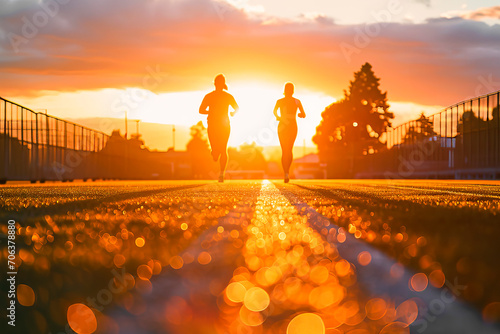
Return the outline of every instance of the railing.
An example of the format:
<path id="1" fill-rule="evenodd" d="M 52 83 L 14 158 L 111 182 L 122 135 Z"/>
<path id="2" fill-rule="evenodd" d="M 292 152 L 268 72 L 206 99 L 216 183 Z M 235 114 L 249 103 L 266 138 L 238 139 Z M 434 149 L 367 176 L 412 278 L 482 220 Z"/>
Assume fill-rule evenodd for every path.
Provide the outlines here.
<path id="1" fill-rule="evenodd" d="M 408 178 L 418 177 L 473 178 L 499 178 L 500 171 L 500 91 L 477 97 L 455 104 L 431 116 L 408 122 L 393 128 L 389 128 L 386 134 L 388 150 L 368 157 L 356 165 L 363 167 L 356 168 L 355 174 L 359 177 L 377 177 L 388 176 Z"/>
<path id="2" fill-rule="evenodd" d="M 10 101 L 0 98 L 0 156 L 3 161 L 0 164 L 0 182 L 5 183 L 6 180 L 28 180 L 32 181 L 61 180 L 80 178 L 102 178 L 103 169 L 98 167 L 105 161 L 96 162 L 92 164 L 88 163 L 99 152 L 103 150 L 109 138 L 107 134 L 42 113 L 37 112 Z"/>
<path id="3" fill-rule="evenodd" d="M 0 98 L 0 183 L 23 180 L 34 182 L 50 180 L 59 181 L 71 181 L 77 179 L 183 179 L 192 177 L 190 168 L 186 168 L 186 162 L 190 162 L 190 155 L 179 152 L 151 152 L 143 146 L 143 142 L 136 136 L 129 139 L 122 137 L 117 130 L 110 135 L 42 113 L 37 112 L 10 101 Z"/>

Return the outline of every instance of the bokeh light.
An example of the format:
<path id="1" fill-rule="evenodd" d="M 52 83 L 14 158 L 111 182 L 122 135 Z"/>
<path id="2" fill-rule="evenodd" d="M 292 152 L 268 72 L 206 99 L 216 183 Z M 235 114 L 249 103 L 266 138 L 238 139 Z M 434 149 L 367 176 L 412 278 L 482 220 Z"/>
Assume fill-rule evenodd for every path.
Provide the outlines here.
<path id="1" fill-rule="evenodd" d="M 212 259 L 212 258 L 209 252 L 204 251 L 199 254 L 198 259 L 199 264 L 204 265 L 206 265 L 210 263 Z"/>
<path id="2" fill-rule="evenodd" d="M 227 298 L 233 302 L 238 303 L 243 302 L 247 290 L 244 285 L 238 282 L 233 282 L 228 285 L 226 289 L 226 294 Z"/>
<path id="3" fill-rule="evenodd" d="M 398 306 L 396 310 L 396 319 L 399 321 L 408 325 L 412 324 L 417 318 L 418 314 L 418 307 L 415 301 L 411 299 L 405 301 Z"/>
<path id="4" fill-rule="evenodd" d="M 423 273 L 418 273 L 414 275 L 413 275 L 411 279 L 410 280 L 410 285 L 412 289 L 418 292 L 422 292 L 426 289 L 428 284 L 428 280 L 427 276 Z"/>
<path id="5" fill-rule="evenodd" d="M 261 312 L 256 312 L 248 310 L 246 306 L 243 305 L 240 309 L 239 315 L 241 320 L 245 325 L 253 327 L 261 325 L 264 321 L 265 319 Z"/>
<path id="6" fill-rule="evenodd" d="M 366 314 L 369 319 L 374 320 L 378 320 L 380 319 L 386 314 L 387 310 L 387 304 L 385 300 L 381 298 L 373 298 L 368 301 L 365 306 Z"/>
<path id="7" fill-rule="evenodd" d="M 372 257 L 369 251 L 364 251 L 359 253 L 357 259 L 359 264 L 363 266 L 366 266 L 371 263 Z"/>
<path id="8" fill-rule="evenodd" d="M 175 256 L 171 258 L 169 262 L 171 267 L 174 269 L 179 269 L 183 267 L 184 263 L 184 261 L 182 257 L 178 256 Z"/>
<path id="9" fill-rule="evenodd" d="M 401 322 L 394 322 L 387 325 L 381 330 L 379 334 L 410 334 L 410 330 L 409 326 L 405 323 Z"/>
<path id="10" fill-rule="evenodd" d="M 24 306 L 32 306 L 35 302 L 35 294 L 33 290 L 30 286 L 23 284 L 19 284 L 17 287 L 17 297 L 19 304 L 20 304 Z"/>
<path id="11" fill-rule="evenodd" d="M 145 241 L 144 238 L 140 237 L 138 237 L 135 241 L 136 246 L 140 248 L 144 246 L 145 245 Z"/>
<path id="12" fill-rule="evenodd" d="M 137 276 L 140 278 L 144 280 L 148 280 L 152 277 L 153 273 L 151 268 L 147 265 L 140 265 L 137 269 Z"/>
<path id="13" fill-rule="evenodd" d="M 89 334 L 94 333 L 97 329 L 97 320 L 95 315 L 91 309 L 87 306 L 81 303 L 77 303 L 70 306 L 67 311 L 67 318 L 69 326 L 78 334 Z"/>
<path id="14" fill-rule="evenodd" d="M 444 286 L 446 279 L 444 274 L 442 270 L 438 269 L 436 269 L 429 274 L 429 281 L 431 285 L 437 288 L 440 288 Z"/>
<path id="15" fill-rule="evenodd" d="M 257 312 L 262 311 L 268 307 L 270 302 L 270 298 L 268 294 L 264 289 L 258 287 L 254 287 L 246 291 L 244 299 L 244 304 L 247 309 L 251 311 Z"/>
<path id="16" fill-rule="evenodd" d="M 288 325 L 287 330 L 287 334 L 325 334 L 325 325 L 321 317 L 316 314 L 312 313 L 303 313 L 296 316 L 292 319 Z"/>
<path id="17" fill-rule="evenodd" d="M 482 315 L 484 320 L 491 323 L 499 323 L 500 321 L 500 302 L 492 302 L 487 305 L 483 310 Z"/>

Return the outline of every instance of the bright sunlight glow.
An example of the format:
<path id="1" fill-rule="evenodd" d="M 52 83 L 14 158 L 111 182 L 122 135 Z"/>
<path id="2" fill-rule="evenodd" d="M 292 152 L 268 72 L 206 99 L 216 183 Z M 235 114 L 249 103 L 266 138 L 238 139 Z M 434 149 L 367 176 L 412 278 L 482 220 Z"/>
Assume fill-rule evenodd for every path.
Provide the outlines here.
<path id="1" fill-rule="evenodd" d="M 283 86 L 266 84 L 261 82 L 238 82 L 234 83 L 228 82 L 229 91 L 235 98 L 240 107 L 240 111 L 231 119 L 231 131 L 229 146 L 237 146 L 247 143 L 255 142 L 258 146 L 275 146 L 279 145 L 277 133 L 277 122 L 273 114 L 273 109 L 277 100 L 283 97 Z M 204 95 L 210 92 L 213 88 L 211 87 L 205 91 L 196 91 L 160 94 L 144 93 L 145 99 L 136 110 L 131 112 L 130 118 L 140 119 L 141 121 L 167 124 L 176 124 L 188 126 L 196 124 L 200 120 L 206 125 L 206 116 L 198 114 L 198 109 Z M 301 100 L 307 115 L 306 119 L 297 119 L 299 128 L 296 145 L 302 146 L 305 139 L 307 146 L 314 146 L 311 140 L 317 126 L 321 120 L 321 113 L 325 107 L 336 101 L 333 97 L 315 92 L 311 92 L 296 85 L 295 97 Z"/>

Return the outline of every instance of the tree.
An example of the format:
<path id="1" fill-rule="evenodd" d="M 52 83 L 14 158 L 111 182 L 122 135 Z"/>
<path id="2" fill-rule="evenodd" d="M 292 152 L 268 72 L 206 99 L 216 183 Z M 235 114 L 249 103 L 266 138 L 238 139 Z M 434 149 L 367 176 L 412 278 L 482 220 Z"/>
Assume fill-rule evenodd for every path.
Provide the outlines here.
<path id="1" fill-rule="evenodd" d="M 374 153 L 381 149 L 385 143 L 382 139 L 387 127 L 391 127 L 391 121 L 394 117 L 393 113 L 388 111 L 387 92 L 381 92 L 379 85 L 380 78 L 376 77 L 369 63 L 365 63 L 358 72 L 354 72 L 354 80 L 350 82 L 348 91 L 344 91 L 343 99 L 326 107 L 322 114 L 322 120 L 313 139 L 318 147 L 320 158 L 324 161 L 331 161 L 334 157 L 346 154 L 351 157 Z"/>
<path id="2" fill-rule="evenodd" d="M 207 138 L 207 130 L 201 121 L 194 125 L 190 128 L 190 132 L 191 138 L 187 145 L 187 151 L 191 157 L 192 169 L 194 178 L 205 178 L 209 176 L 213 168 L 213 164 L 210 153 L 209 144 Z"/>
<path id="3" fill-rule="evenodd" d="M 471 110 L 464 111 L 458 122 L 457 127 L 457 132 L 462 135 L 471 133 L 475 131 L 487 129 L 494 129 L 498 127 L 500 114 L 500 110 L 498 106 L 492 109 L 492 116 L 488 120 L 484 118 L 484 113 L 482 118 L 477 116 L 475 112 Z"/>
<path id="4" fill-rule="evenodd" d="M 265 171 L 267 168 L 267 163 L 263 154 L 263 147 L 257 146 L 255 142 L 254 142 L 250 144 L 243 144 L 238 148 L 234 148 L 230 147 L 228 151 L 229 161 L 228 166 L 228 170 L 260 170 Z"/>
<path id="5" fill-rule="evenodd" d="M 429 138 L 437 135 L 438 134 L 434 131 L 434 127 L 433 123 L 429 118 L 425 116 L 424 112 L 422 112 L 419 118 L 413 122 L 416 123 L 410 125 L 405 135 L 404 140 L 405 143 L 414 143 L 422 141 L 427 138 Z"/>
<path id="6" fill-rule="evenodd" d="M 203 124 L 200 120 L 197 124 L 191 126 L 190 130 L 191 140 L 188 142 L 187 147 L 188 151 L 205 151 L 210 152 L 207 137 L 207 130 Z"/>

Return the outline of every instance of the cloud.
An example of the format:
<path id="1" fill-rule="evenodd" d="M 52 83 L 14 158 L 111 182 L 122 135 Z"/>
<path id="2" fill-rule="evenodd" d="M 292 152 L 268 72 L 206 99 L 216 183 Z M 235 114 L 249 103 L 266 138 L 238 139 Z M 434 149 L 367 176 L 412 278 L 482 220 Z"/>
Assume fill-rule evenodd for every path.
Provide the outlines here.
<path id="1" fill-rule="evenodd" d="M 489 18 L 496 19 L 500 19 L 500 6 L 494 6 L 492 7 L 480 8 L 476 10 L 470 11 L 466 13 L 461 15 L 461 17 L 468 19 L 475 20 L 480 20 Z"/>
<path id="2" fill-rule="evenodd" d="M 445 105 L 472 96 L 480 82 L 479 78 L 492 76 L 496 81 L 500 81 L 500 70 L 497 63 L 500 52 L 500 27 L 461 18 L 430 20 L 421 24 L 389 23 L 382 14 L 376 24 L 338 25 L 333 18 L 317 15 L 310 19 L 286 20 L 248 11 L 225 2 L 206 0 L 170 0 L 158 1 L 112 0 L 106 1 L 44 0 L 52 4 L 52 12 L 42 8 L 38 1 L 26 2 L 2 18 L 0 28 L 4 33 L 0 35 L 0 96 L 36 94 L 43 90 L 68 91 L 136 87 L 147 89 L 157 93 L 209 89 L 214 75 L 220 72 L 225 73 L 229 81 L 261 80 L 280 84 L 289 80 L 299 85 L 339 98 L 354 74 L 365 61 L 372 63 L 377 76 L 381 77 L 381 88 L 389 92 L 389 99 L 433 105 Z M 341 46 L 349 46 L 351 53 L 347 55 Z"/>
<path id="3" fill-rule="evenodd" d="M 335 24 L 335 20 L 333 18 L 321 13 L 313 12 L 309 12 L 311 13 L 305 13 L 298 16 L 298 20 L 305 22 L 314 22 L 319 24 L 320 25 L 333 25 Z"/>
<path id="4" fill-rule="evenodd" d="M 427 7 L 431 7 L 431 0 L 414 0 L 415 2 L 420 3 L 426 6 Z"/>
<path id="5" fill-rule="evenodd" d="M 4 0 L 1 4 L 0 18 L 10 17 L 8 16 L 14 15 L 22 11 L 33 7 L 37 2 L 36 0 Z"/>

